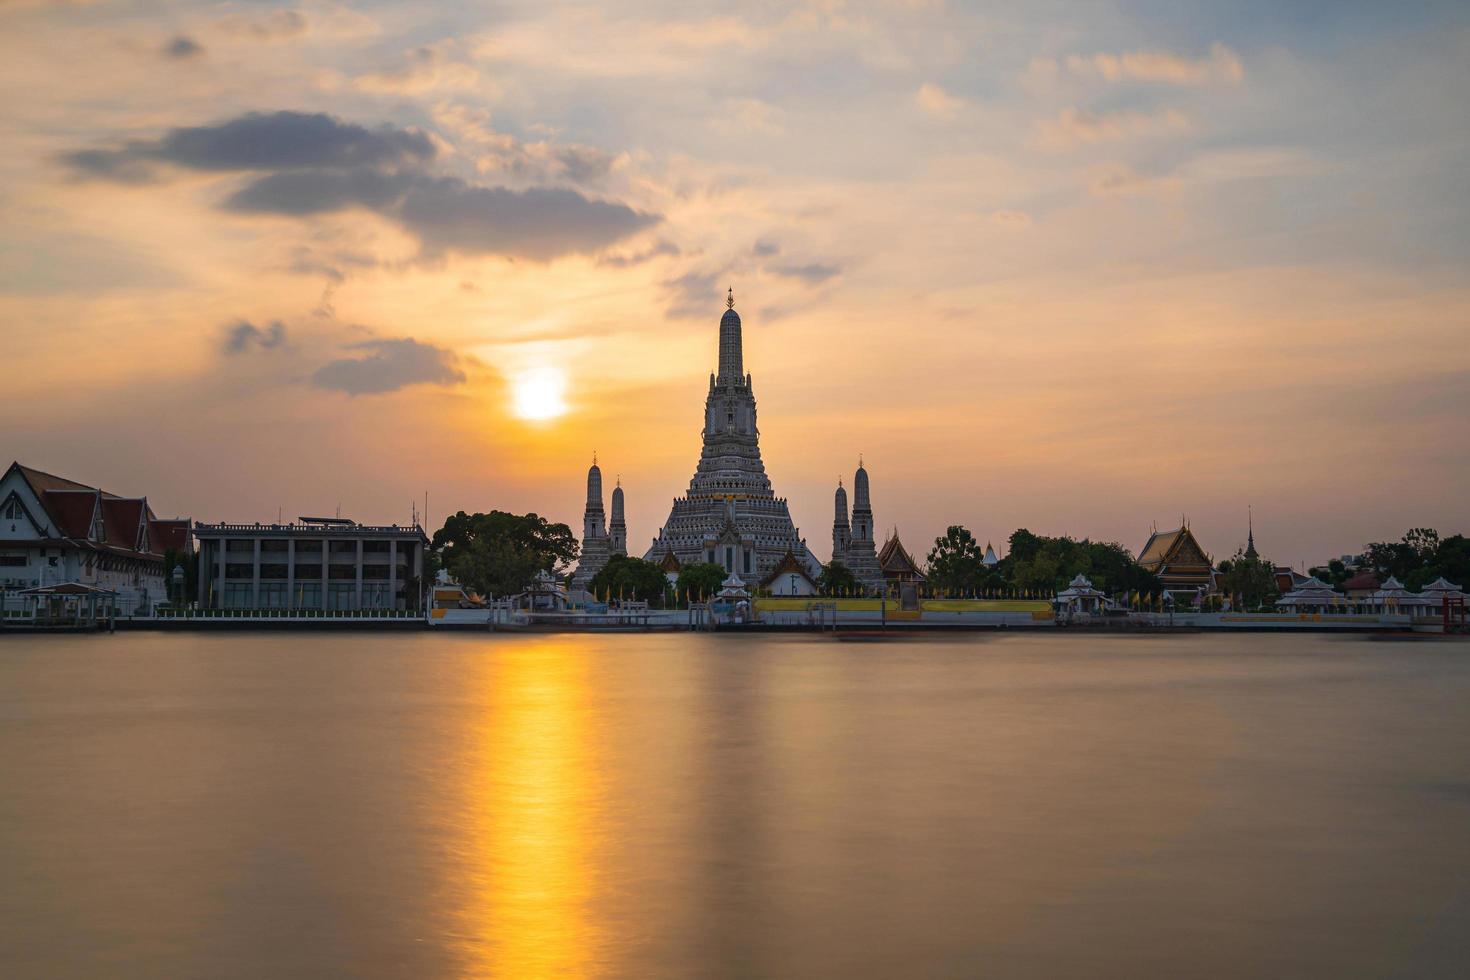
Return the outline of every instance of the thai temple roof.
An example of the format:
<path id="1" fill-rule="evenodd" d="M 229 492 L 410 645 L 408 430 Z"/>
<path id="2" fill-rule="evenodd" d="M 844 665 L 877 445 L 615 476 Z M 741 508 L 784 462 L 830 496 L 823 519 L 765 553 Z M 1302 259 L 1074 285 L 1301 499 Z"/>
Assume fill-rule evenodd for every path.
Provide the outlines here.
<path id="1" fill-rule="evenodd" d="M 877 561 L 885 574 L 911 574 L 923 578 L 923 572 L 903 546 L 896 530 L 887 539 L 877 555 Z"/>
<path id="2" fill-rule="evenodd" d="M 813 581 L 806 567 L 789 548 L 778 564 L 759 582 L 763 586 L 768 586 L 779 578 L 785 575 L 798 574 L 809 581 Z"/>

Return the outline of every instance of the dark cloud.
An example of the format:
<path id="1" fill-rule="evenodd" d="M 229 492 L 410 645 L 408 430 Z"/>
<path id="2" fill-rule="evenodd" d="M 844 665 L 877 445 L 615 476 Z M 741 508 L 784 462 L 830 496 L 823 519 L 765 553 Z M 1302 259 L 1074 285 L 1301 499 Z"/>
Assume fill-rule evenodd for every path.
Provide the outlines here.
<path id="1" fill-rule="evenodd" d="M 214 125 L 173 129 L 158 140 L 132 141 L 118 148 L 77 150 L 64 158 L 78 173 L 120 181 L 141 182 L 152 178 L 151 166 L 165 164 L 201 171 L 252 171 L 256 174 L 223 201 L 223 207 L 234 212 L 306 217 L 361 207 L 395 220 L 418 239 L 425 253 L 487 253 L 542 261 L 568 254 L 596 252 L 661 220 L 620 203 L 599 200 L 567 188 L 534 187 L 521 190 L 471 183 L 460 178 L 436 176 L 423 168 L 435 156 L 435 146 L 425 133 L 388 126 L 371 129 L 326 115 L 284 112 L 250 114 Z M 562 147 L 564 170 L 585 176 L 604 170 L 611 159 L 600 151 Z"/>
<path id="2" fill-rule="evenodd" d="M 222 346 L 225 353 L 231 355 L 244 353 L 253 350 L 271 349 L 281 346 L 285 341 L 286 332 L 283 324 L 279 321 L 274 321 L 262 329 L 245 320 L 240 320 L 226 328 Z"/>
<path id="3" fill-rule="evenodd" d="M 204 53 L 204 48 L 190 37 L 183 35 L 177 35 L 164 45 L 163 52 L 165 57 L 181 60 L 191 59 Z"/>
<path id="4" fill-rule="evenodd" d="M 608 174 L 614 161 L 614 156 L 594 147 L 576 145 L 556 148 L 555 155 L 566 177 L 577 183 L 587 183 L 600 179 Z"/>
<path id="5" fill-rule="evenodd" d="M 536 188 L 521 190 L 475 185 L 453 177 L 437 177 L 415 172 L 385 173 L 362 171 L 312 171 L 272 174 L 254 181 L 228 199 L 227 206 L 235 211 L 302 216 L 361 206 L 393 218 L 417 237 L 427 252 L 490 253 L 545 261 L 564 254 L 593 252 L 661 220 L 621 204 L 592 199 L 570 189 Z"/>
<path id="6" fill-rule="evenodd" d="M 658 257 L 665 256 L 677 257 L 683 254 L 678 246 L 668 240 L 661 240 L 649 248 L 641 252 L 624 255 L 610 255 L 601 257 L 598 261 L 598 265 L 617 268 L 629 267 L 639 265 Z"/>
<path id="7" fill-rule="evenodd" d="M 312 376 L 312 383 L 318 387 L 354 395 L 385 393 L 416 384 L 432 384 L 447 386 L 463 383 L 468 379 L 459 366 L 459 357 L 451 351 L 409 338 L 364 341 L 350 345 L 347 349 L 363 352 L 362 356 L 341 358 L 330 362 L 318 369 Z"/>
<path id="8" fill-rule="evenodd" d="M 839 275 L 841 271 L 840 267 L 819 263 L 771 267 L 769 271 L 784 277 L 798 279 L 812 285 L 820 284 Z"/>
<path id="9" fill-rule="evenodd" d="M 406 193 L 415 175 L 362 170 L 340 171 L 309 170 L 278 173 L 256 179 L 229 197 L 224 205 L 231 210 L 248 213 L 264 213 L 301 216 L 337 211 L 354 206 L 383 210 L 397 204 Z"/>
<path id="10" fill-rule="evenodd" d="M 172 129 L 160 139 L 131 141 L 118 148 L 75 151 L 62 158 L 76 170 L 87 176 L 127 179 L 140 168 L 156 162 L 203 171 L 288 171 L 305 169 L 403 165 L 426 162 L 436 154 L 432 141 L 421 132 L 384 126 L 373 129 L 335 119 L 327 114 L 280 111 L 272 113 L 251 113 L 219 124 Z"/>
<path id="11" fill-rule="evenodd" d="M 769 257 L 777 255 L 780 251 L 780 247 L 778 243 L 764 239 L 756 241 L 752 248 L 752 253 L 757 256 L 762 257 Z"/>

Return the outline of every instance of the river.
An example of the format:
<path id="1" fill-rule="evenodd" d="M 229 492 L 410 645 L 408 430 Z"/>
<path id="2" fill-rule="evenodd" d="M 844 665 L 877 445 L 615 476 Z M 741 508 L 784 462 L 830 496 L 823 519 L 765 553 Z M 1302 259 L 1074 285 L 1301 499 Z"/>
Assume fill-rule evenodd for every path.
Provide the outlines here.
<path id="1" fill-rule="evenodd" d="M 1470 644 L 1319 636 L 974 634 L 859 644 L 816 635 L 138 634 L 0 638 L 0 962 L 7 977 L 323 977 L 1463 977 L 1470 974 Z"/>

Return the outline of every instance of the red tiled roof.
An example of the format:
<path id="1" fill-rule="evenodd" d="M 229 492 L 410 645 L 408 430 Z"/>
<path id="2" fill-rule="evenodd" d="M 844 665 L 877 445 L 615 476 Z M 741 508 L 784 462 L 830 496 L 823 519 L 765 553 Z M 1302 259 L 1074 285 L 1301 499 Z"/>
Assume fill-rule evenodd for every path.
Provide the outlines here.
<path id="1" fill-rule="evenodd" d="M 1381 587 L 1381 581 L 1372 570 L 1362 570 L 1344 581 L 1339 587 L 1342 591 L 1355 590 L 1375 590 Z"/>
<path id="2" fill-rule="evenodd" d="M 188 551 L 190 540 L 190 527 L 191 523 L 189 519 L 168 519 L 166 520 L 150 520 L 149 525 L 149 535 L 152 552 L 161 554 L 170 549 L 180 552 Z"/>
<path id="3" fill-rule="evenodd" d="M 48 491 L 55 490 L 88 490 L 93 491 L 97 489 L 79 483 L 22 465 L 17 462 L 11 464 L 19 470 L 24 478 L 38 497 Z"/>
<path id="4" fill-rule="evenodd" d="M 90 537 L 91 524 L 96 506 L 98 491 L 92 488 L 56 488 L 47 490 L 41 498 L 51 519 L 56 522 L 60 536 L 86 539 Z"/>
<path id="5" fill-rule="evenodd" d="M 145 502 L 142 498 L 116 498 L 104 497 L 102 501 L 104 540 L 107 545 L 114 547 L 137 550 L 139 544 L 140 528 Z"/>

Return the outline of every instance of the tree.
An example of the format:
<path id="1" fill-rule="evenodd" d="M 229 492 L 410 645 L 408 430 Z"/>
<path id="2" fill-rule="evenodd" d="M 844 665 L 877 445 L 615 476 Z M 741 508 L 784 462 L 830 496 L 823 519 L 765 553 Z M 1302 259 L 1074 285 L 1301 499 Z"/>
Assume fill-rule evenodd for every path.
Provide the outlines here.
<path id="1" fill-rule="evenodd" d="M 668 589 L 668 580 L 658 565 L 641 559 L 622 555 L 613 555 L 589 583 L 590 592 L 597 597 L 651 602 L 662 599 Z"/>
<path id="2" fill-rule="evenodd" d="M 852 572 L 844 563 L 834 560 L 824 567 L 816 583 L 822 595 L 828 596 L 861 594 L 863 588 Z"/>
<path id="3" fill-rule="evenodd" d="M 561 573 L 578 556 L 579 547 L 567 524 L 549 522 L 535 514 L 517 515 L 499 511 L 469 515 L 461 511 L 446 520 L 445 525 L 434 534 L 431 545 L 448 571 L 461 585 L 487 596 L 504 596 L 522 591 L 538 571 Z"/>
<path id="4" fill-rule="evenodd" d="M 1259 558 L 1246 558 L 1243 550 L 1238 550 L 1233 558 L 1220 563 L 1220 587 L 1227 595 L 1240 597 L 1245 609 L 1258 609 L 1275 598 L 1277 594 L 1272 562 Z"/>
<path id="5" fill-rule="evenodd" d="M 1156 576 L 1139 566 L 1129 550 L 1117 542 L 1093 542 L 1087 539 L 1078 541 L 1068 537 L 1047 537 L 1034 534 L 1025 529 L 1019 529 L 1011 536 L 1009 553 L 1000 566 L 1010 587 L 1035 592 L 1061 589 L 1077 575 L 1082 573 L 1098 590 L 1114 595 L 1136 591 L 1150 593 L 1160 591 L 1161 585 Z"/>
<path id="6" fill-rule="evenodd" d="M 721 565 L 710 563 L 693 563 L 682 568 L 678 577 L 676 585 L 677 594 L 682 598 L 687 596 L 689 601 L 699 601 L 715 595 L 720 589 L 728 573 Z"/>
<path id="7" fill-rule="evenodd" d="M 935 539 L 934 546 L 928 554 L 927 582 L 937 589 L 959 592 L 971 591 L 979 588 L 986 574 L 986 567 L 983 562 L 983 552 L 969 530 L 962 526 L 954 525 L 948 527 L 944 535 Z"/>

